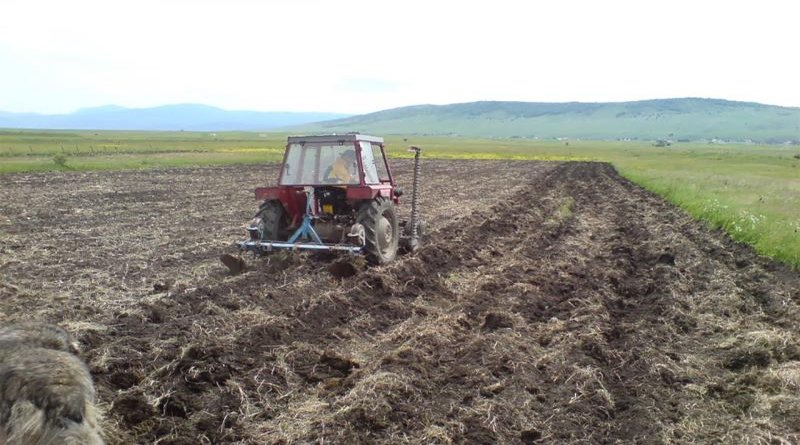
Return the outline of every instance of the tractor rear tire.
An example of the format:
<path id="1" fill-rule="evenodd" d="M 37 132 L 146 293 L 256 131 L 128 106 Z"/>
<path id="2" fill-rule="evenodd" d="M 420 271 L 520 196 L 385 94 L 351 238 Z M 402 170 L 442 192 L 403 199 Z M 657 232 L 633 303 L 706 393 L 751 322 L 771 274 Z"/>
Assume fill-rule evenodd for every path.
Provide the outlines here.
<path id="1" fill-rule="evenodd" d="M 286 213 L 280 201 L 272 200 L 263 202 L 255 217 L 261 218 L 261 222 L 259 226 L 261 234 L 261 241 L 285 241 L 287 234 L 288 221 Z"/>
<path id="2" fill-rule="evenodd" d="M 363 226 L 365 231 L 365 245 L 363 250 L 368 262 L 374 265 L 381 265 L 389 263 L 396 258 L 399 244 L 399 226 L 394 203 L 388 198 L 380 197 L 364 203 L 358 209 L 357 222 Z"/>

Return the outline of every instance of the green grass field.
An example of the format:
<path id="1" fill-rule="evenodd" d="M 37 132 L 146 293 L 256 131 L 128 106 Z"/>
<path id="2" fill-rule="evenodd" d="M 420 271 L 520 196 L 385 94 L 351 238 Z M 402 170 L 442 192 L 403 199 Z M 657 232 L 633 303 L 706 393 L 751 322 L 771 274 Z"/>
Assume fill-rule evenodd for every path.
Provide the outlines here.
<path id="1" fill-rule="evenodd" d="M 406 146 L 413 144 L 423 147 L 425 157 L 464 159 L 587 160 L 611 162 L 624 176 L 663 196 L 698 218 L 725 230 L 735 239 L 752 245 L 758 252 L 800 268 L 800 146 L 680 144 L 659 149 L 646 142 L 559 141 L 408 136 L 387 138 L 390 155 L 407 158 Z M 286 135 L 273 133 L 145 132 L 40 131 L 1 130 L 0 135 L 0 173 L 197 166 L 275 162 L 280 160 Z"/>

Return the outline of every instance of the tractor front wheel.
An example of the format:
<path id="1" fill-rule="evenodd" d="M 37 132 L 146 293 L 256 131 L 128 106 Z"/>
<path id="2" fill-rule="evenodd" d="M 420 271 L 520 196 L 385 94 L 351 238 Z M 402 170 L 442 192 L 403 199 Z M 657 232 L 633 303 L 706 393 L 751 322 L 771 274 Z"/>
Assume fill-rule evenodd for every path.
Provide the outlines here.
<path id="1" fill-rule="evenodd" d="M 357 222 L 364 226 L 365 234 L 365 241 L 364 252 L 367 259 L 371 264 L 380 265 L 388 263 L 394 260 L 397 254 L 399 238 L 399 226 L 394 204 L 390 199 L 380 197 L 373 200 L 363 203 L 359 209 L 357 217 Z"/>

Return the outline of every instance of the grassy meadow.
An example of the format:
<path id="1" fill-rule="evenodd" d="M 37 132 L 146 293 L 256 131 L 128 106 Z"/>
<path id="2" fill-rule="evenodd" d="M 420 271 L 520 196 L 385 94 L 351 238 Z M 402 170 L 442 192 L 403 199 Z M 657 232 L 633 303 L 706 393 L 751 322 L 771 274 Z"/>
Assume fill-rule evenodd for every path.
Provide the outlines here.
<path id="1" fill-rule="evenodd" d="M 758 252 L 800 268 L 800 147 L 769 145 L 723 145 L 699 143 L 680 143 L 670 147 L 654 147 L 650 142 L 566 141 L 518 139 L 482 139 L 449 137 L 397 136 L 387 138 L 390 155 L 397 157 L 411 156 L 404 149 L 411 144 L 422 146 L 426 157 L 461 159 L 586 160 L 611 162 L 626 177 L 677 204 L 694 216 L 726 231 L 735 239 L 752 245 Z M 230 132 L 149 132 L 0 130 L 0 173 L 17 173 L 39 171 L 93 170 L 245 164 L 280 161 L 286 134 Z"/>

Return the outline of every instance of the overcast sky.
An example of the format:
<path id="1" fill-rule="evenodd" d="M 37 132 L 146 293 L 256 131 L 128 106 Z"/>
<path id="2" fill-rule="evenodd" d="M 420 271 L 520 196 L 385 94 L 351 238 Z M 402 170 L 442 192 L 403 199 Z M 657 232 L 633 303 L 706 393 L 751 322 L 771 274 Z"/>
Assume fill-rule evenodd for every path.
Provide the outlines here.
<path id="1" fill-rule="evenodd" d="M 689 96 L 751 101 L 800 107 L 800 1 L 631 0 L 489 1 L 251 1 L 168 1 L 0 0 L 0 110 L 54 113 L 107 104 L 142 107 L 174 103 L 203 103 L 229 109 L 362 112 L 422 103 L 439 104 L 480 100 L 561 101 L 614 101 Z"/>

